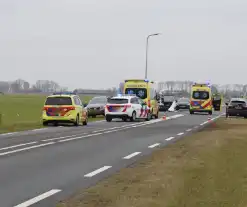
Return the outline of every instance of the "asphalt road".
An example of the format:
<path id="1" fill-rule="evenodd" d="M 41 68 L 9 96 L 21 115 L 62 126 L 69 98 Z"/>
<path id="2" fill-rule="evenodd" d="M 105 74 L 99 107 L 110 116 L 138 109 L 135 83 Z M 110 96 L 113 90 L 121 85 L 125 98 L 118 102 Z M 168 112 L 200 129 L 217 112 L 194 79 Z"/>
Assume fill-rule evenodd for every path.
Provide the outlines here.
<path id="1" fill-rule="evenodd" d="M 174 113 L 167 113 L 167 120 L 158 119 L 147 122 L 114 122 L 108 123 L 103 121 L 91 123 L 87 126 L 73 127 L 55 127 L 38 130 L 5 135 L 0 135 L 0 200 L 0 207 L 23 207 L 32 206 L 49 207 L 55 206 L 58 201 L 67 197 L 77 190 L 82 189 L 94 184 L 101 179 L 134 162 L 142 157 L 149 154 L 158 147 L 164 146 L 204 126 L 208 123 L 208 115 L 190 115 L 186 112 L 181 111 Z M 212 118 L 216 118 L 220 113 L 215 112 Z"/>

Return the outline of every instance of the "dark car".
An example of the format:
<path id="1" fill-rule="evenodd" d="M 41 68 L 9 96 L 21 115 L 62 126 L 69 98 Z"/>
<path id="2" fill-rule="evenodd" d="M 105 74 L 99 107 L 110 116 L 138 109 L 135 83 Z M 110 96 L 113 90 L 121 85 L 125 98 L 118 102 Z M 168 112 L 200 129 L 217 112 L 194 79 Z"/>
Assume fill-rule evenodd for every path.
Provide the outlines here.
<path id="1" fill-rule="evenodd" d="M 88 114 L 88 116 L 90 116 L 94 118 L 98 115 L 105 115 L 105 107 L 107 103 L 108 97 L 104 96 L 98 96 L 93 98 L 89 101 L 89 102 L 86 108 L 87 108 Z"/>
<path id="2" fill-rule="evenodd" d="M 242 98 L 232 98 L 230 101 L 230 103 L 226 103 L 226 117 L 233 116 L 237 116 L 247 118 L 247 100 Z"/>
<path id="3" fill-rule="evenodd" d="M 159 111 L 166 111 L 170 108 L 172 104 L 175 100 L 174 96 L 165 96 L 161 97 L 161 102 L 159 102 Z"/>
<path id="4" fill-rule="evenodd" d="M 190 102 L 189 98 L 180 98 L 177 103 L 176 110 L 183 109 L 189 109 L 190 107 Z"/>

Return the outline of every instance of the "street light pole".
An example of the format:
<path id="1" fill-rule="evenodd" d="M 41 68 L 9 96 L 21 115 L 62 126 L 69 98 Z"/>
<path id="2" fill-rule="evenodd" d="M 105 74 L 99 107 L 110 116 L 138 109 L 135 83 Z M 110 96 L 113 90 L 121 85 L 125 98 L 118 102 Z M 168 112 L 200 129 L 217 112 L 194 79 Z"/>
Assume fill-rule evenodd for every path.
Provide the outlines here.
<path id="1" fill-rule="evenodd" d="M 151 34 L 147 36 L 146 43 L 146 60 L 145 75 L 145 79 L 147 79 L 147 75 L 148 63 L 148 47 L 149 39 L 150 37 L 160 35 L 160 33 L 154 33 L 156 34 Z"/>

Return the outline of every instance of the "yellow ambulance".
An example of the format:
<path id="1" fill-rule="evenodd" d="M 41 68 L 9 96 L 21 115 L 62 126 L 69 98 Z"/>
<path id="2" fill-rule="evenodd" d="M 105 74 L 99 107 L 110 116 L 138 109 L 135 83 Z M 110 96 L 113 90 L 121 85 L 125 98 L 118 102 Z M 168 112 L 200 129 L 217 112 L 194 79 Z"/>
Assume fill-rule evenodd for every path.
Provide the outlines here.
<path id="1" fill-rule="evenodd" d="M 147 105 L 147 106 L 151 108 L 152 116 L 153 117 L 157 119 L 159 115 L 159 105 L 157 99 L 157 95 L 156 86 L 154 82 L 152 81 L 141 79 L 130 79 L 124 81 L 123 93 L 126 94 L 134 94 L 143 100 Z"/>
<path id="2" fill-rule="evenodd" d="M 190 103 L 190 114 L 194 114 L 194 112 L 206 112 L 212 115 L 213 108 L 212 97 L 212 93 L 210 85 L 205 83 L 194 83 L 192 86 L 191 90 Z"/>

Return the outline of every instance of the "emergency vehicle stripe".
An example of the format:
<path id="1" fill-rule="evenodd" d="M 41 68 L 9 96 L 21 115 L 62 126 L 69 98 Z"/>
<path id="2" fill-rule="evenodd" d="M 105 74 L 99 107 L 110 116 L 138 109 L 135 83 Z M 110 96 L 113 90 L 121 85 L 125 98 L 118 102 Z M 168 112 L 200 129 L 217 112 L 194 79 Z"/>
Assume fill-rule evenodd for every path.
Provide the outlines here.
<path id="1" fill-rule="evenodd" d="M 210 105 L 211 101 L 208 101 L 205 105 L 201 106 L 204 108 L 208 107 Z"/>

